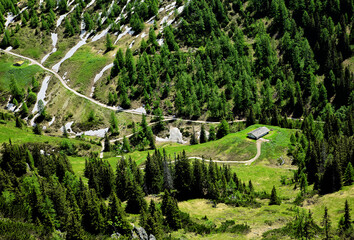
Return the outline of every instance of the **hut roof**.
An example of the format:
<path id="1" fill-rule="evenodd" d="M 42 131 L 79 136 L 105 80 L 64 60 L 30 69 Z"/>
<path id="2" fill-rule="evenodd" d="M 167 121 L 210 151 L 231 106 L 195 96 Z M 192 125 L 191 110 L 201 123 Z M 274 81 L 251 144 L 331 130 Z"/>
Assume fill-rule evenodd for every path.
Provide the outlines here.
<path id="1" fill-rule="evenodd" d="M 248 136 L 251 136 L 257 139 L 267 134 L 270 130 L 266 127 L 260 127 L 248 133 Z"/>

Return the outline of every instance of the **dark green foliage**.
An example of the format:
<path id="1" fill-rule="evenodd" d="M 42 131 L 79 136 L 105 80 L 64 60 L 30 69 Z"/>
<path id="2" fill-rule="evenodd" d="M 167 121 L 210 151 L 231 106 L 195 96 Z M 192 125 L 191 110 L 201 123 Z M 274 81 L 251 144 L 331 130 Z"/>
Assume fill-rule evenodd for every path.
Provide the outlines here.
<path id="1" fill-rule="evenodd" d="M 215 127 L 212 125 L 211 124 L 209 131 L 209 136 L 208 141 L 211 141 L 216 140 L 216 136 Z"/>
<path id="2" fill-rule="evenodd" d="M 13 102 L 14 100 L 18 101 L 16 100 L 22 101 L 22 100 L 24 97 L 24 90 L 19 88 L 17 84 L 17 82 L 14 78 L 13 75 L 11 78 L 10 87 L 13 98 Z"/>
<path id="3" fill-rule="evenodd" d="M 321 194 L 325 194 L 337 191 L 342 188 L 342 184 L 351 184 L 350 178 L 351 174 L 350 167 L 346 170 L 353 157 L 353 152 L 350 150 L 353 145 L 353 139 L 341 133 L 341 129 L 347 134 L 349 133 L 346 126 L 340 125 L 337 116 L 340 116 L 338 112 L 337 115 L 333 114 L 333 110 L 327 103 L 326 110 L 326 121 L 324 126 L 319 122 L 314 121 L 312 114 L 305 118 L 302 125 L 303 134 L 299 135 L 297 139 L 293 138 L 293 143 L 290 147 L 290 152 L 294 157 L 294 163 L 299 166 L 297 173 L 295 175 L 295 181 L 299 182 L 303 182 L 303 173 L 305 173 L 309 184 L 314 183 L 314 189 L 319 190 Z"/>
<path id="4" fill-rule="evenodd" d="M 151 128 L 148 124 L 146 120 L 146 116 L 144 115 L 142 115 L 142 120 L 137 130 L 134 125 L 133 131 L 133 135 L 130 139 L 131 144 L 137 148 L 138 149 L 145 149 L 145 147 L 149 145 L 151 147 L 149 148 L 155 149 L 155 138 L 154 136 Z"/>
<path id="5" fill-rule="evenodd" d="M 33 133 L 38 135 L 42 135 L 42 128 L 38 122 L 33 128 Z"/>
<path id="6" fill-rule="evenodd" d="M 60 150 L 64 153 L 70 156 L 75 156 L 77 153 L 77 148 L 74 144 L 67 140 L 63 140 L 60 144 Z M 63 137 L 68 137 L 67 134 L 65 127 L 64 125 L 64 128 Z"/>
<path id="7" fill-rule="evenodd" d="M 141 171 L 137 166 L 130 158 L 128 162 L 125 158 L 121 158 L 117 163 L 115 179 L 115 189 L 117 196 L 121 201 L 125 201 L 126 200 L 130 197 L 129 192 L 130 190 L 131 192 L 131 186 L 135 187 L 139 185 L 141 187 L 143 184 L 143 175 Z"/>
<path id="8" fill-rule="evenodd" d="M 216 135 L 217 139 L 219 139 L 225 136 L 230 133 L 229 126 L 228 122 L 227 122 L 224 118 L 218 126 L 218 130 Z"/>
<path id="9" fill-rule="evenodd" d="M 21 112 L 21 116 L 24 117 L 28 116 L 29 111 L 27 105 L 27 103 L 26 102 L 22 102 Z"/>
<path id="10" fill-rule="evenodd" d="M 354 182 L 354 170 L 351 163 L 349 162 L 345 170 L 344 177 L 344 185 L 348 186 L 353 184 Z"/>
<path id="11" fill-rule="evenodd" d="M 280 205 L 281 201 L 277 195 L 277 193 L 275 187 L 276 186 L 273 186 L 271 194 L 270 199 L 269 205 Z"/>
<path id="12" fill-rule="evenodd" d="M 131 226 L 127 220 L 120 201 L 114 192 L 112 192 L 110 197 L 109 199 L 108 212 L 107 216 L 108 222 L 108 224 L 112 226 L 112 227 L 109 231 L 110 233 L 114 232 L 118 232 L 125 235 L 126 234 L 130 234 L 131 228 Z"/>
<path id="13" fill-rule="evenodd" d="M 111 147 L 108 135 L 106 132 L 104 139 L 104 152 L 109 152 L 111 151 Z"/>
<path id="14" fill-rule="evenodd" d="M 38 239 L 41 236 L 45 235 L 45 233 L 42 226 L 37 226 L 33 224 L 20 222 L 9 220 L 1 220 L 0 223 L 0 232 L 1 232 L 0 236 L 5 239 L 19 239 L 23 240 L 27 239 L 32 240 Z"/>
<path id="15" fill-rule="evenodd" d="M 178 192 L 178 194 L 177 195 L 179 199 L 188 199 L 192 194 L 192 188 L 193 173 L 191 167 L 190 162 L 187 158 L 185 152 L 183 152 L 182 155 L 178 155 L 175 167 L 175 175 L 174 186 Z"/>
<path id="16" fill-rule="evenodd" d="M 3 170 L 7 172 L 13 172 L 17 177 L 21 176 L 26 173 L 26 152 L 27 148 L 23 146 L 14 145 L 10 144 L 3 144 L 2 157 L 0 164 L 2 170 Z"/>
<path id="17" fill-rule="evenodd" d="M 171 196 L 171 193 L 166 190 L 165 190 L 162 202 L 162 206 L 161 206 L 163 214 L 164 214 L 166 218 L 165 219 L 166 224 L 168 225 L 170 229 L 175 230 L 181 228 L 181 218 L 176 199 Z"/>
<path id="18" fill-rule="evenodd" d="M 156 194 L 160 193 L 162 190 L 163 184 L 163 180 L 162 157 L 160 152 L 156 150 L 154 154 L 151 157 L 149 153 L 146 160 L 145 172 L 144 177 L 145 188 L 147 193 L 152 194 L 150 193 Z"/>
<path id="19" fill-rule="evenodd" d="M 321 232 L 321 228 L 317 225 L 315 223 L 312 217 L 312 213 L 310 211 L 307 213 L 303 210 L 296 209 L 296 214 L 293 220 L 286 224 L 284 227 L 266 232 L 263 234 L 263 238 L 268 239 L 273 239 L 284 238 L 284 236 L 288 236 L 292 238 L 299 239 L 311 239 L 316 235 Z"/>
<path id="20" fill-rule="evenodd" d="M 146 231 L 149 235 L 151 234 L 155 236 L 156 239 L 161 239 L 163 235 L 162 228 L 163 220 L 164 220 L 160 209 L 158 208 L 153 200 L 151 200 L 149 206 L 149 207 L 146 213 L 144 212 L 141 214 L 140 219 L 141 219 L 140 224 Z"/>
<path id="21" fill-rule="evenodd" d="M 28 94 L 27 99 L 27 101 L 29 105 L 31 105 L 35 103 L 37 99 L 37 95 L 33 92 L 32 91 Z"/>
<path id="22" fill-rule="evenodd" d="M 206 136 L 205 126 L 203 125 L 202 124 L 201 128 L 199 141 L 201 142 L 199 143 L 204 143 L 208 141 L 207 134 Z"/>
<path id="23" fill-rule="evenodd" d="M 2 40 L 0 44 L 0 47 L 4 49 L 5 49 L 10 46 L 11 42 L 10 34 L 8 30 L 5 30 L 5 32 Z"/>
<path id="24" fill-rule="evenodd" d="M 128 137 L 127 139 L 126 136 L 124 136 L 123 141 L 122 151 L 125 152 L 129 153 L 130 152 L 132 151 Z"/>
<path id="25" fill-rule="evenodd" d="M 140 33 L 143 29 L 144 27 L 144 23 L 143 19 L 139 16 L 140 15 L 136 13 L 132 15 L 130 22 L 130 24 L 132 28 L 136 33 Z"/>
<path id="26" fill-rule="evenodd" d="M 320 184 L 320 192 L 323 194 L 334 192 L 340 190 L 342 186 L 342 179 L 341 172 L 339 168 L 337 160 L 332 158 L 332 156 L 329 156 L 326 163 L 325 168 Z"/>
<path id="27" fill-rule="evenodd" d="M 348 200 L 346 200 L 345 204 L 344 213 L 339 222 L 338 229 L 341 235 L 349 238 L 353 237 L 353 228 L 351 220 L 350 212 L 350 208 L 348 202 Z"/>
<path id="28" fill-rule="evenodd" d="M 112 192 L 114 188 L 113 186 L 114 180 L 114 176 L 113 171 L 109 163 L 106 161 L 92 157 L 92 158 L 89 159 L 85 161 L 85 172 L 84 170 L 85 177 L 87 177 L 89 181 L 88 182 L 90 188 L 94 188 L 99 196 L 105 198 L 106 198 L 111 195 Z"/>
<path id="29" fill-rule="evenodd" d="M 126 208 L 126 212 L 137 214 L 142 213 L 142 212 L 147 210 L 147 204 L 145 199 L 144 198 L 144 194 L 141 187 L 136 183 L 138 182 L 133 181 L 131 185 L 128 188 L 128 199 Z"/>
<path id="30" fill-rule="evenodd" d="M 104 220 L 105 220 L 102 214 L 100 207 L 101 204 L 99 199 L 94 189 L 90 189 L 86 195 L 83 201 L 84 207 L 82 210 L 83 215 L 82 216 L 82 225 L 85 230 L 93 234 L 97 234 L 104 231 L 105 226 L 104 225 Z"/>
<path id="31" fill-rule="evenodd" d="M 21 129 L 23 126 L 23 122 L 21 118 L 17 117 L 16 118 L 16 127 Z"/>
<path id="32" fill-rule="evenodd" d="M 110 51 L 114 49 L 111 38 L 110 39 L 110 34 L 107 34 L 106 37 L 106 52 Z"/>
<path id="33" fill-rule="evenodd" d="M 63 136 L 64 138 L 68 138 L 68 136 L 69 136 L 66 128 L 64 124 L 62 128 L 63 128 Z"/>
<path id="34" fill-rule="evenodd" d="M 324 229 L 325 233 L 325 239 L 330 239 L 331 226 L 331 222 L 328 214 L 328 210 L 327 207 L 325 207 L 324 212 L 323 220 L 322 221 L 322 225 Z"/>
<path id="35" fill-rule="evenodd" d="M 198 140 L 196 136 L 196 135 L 194 128 L 191 136 L 190 143 L 192 145 L 198 144 Z"/>

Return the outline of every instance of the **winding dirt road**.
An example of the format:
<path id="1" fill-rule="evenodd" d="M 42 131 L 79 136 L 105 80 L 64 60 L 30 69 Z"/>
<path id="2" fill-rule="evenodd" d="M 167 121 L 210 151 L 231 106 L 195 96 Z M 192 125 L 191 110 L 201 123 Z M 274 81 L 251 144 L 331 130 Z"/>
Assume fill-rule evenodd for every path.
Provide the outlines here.
<path id="1" fill-rule="evenodd" d="M 243 161 L 228 161 L 212 160 L 213 162 L 220 163 L 235 163 L 248 165 L 252 164 L 255 160 L 257 160 L 261 154 L 261 146 L 262 142 L 269 142 L 269 140 L 261 138 L 256 141 L 257 152 L 256 155 L 252 159 Z M 204 158 L 198 157 L 188 157 L 188 159 L 197 159 L 201 160 L 210 161 L 210 160 Z"/>
<path id="2" fill-rule="evenodd" d="M 207 162 L 214 161 L 212 162 L 221 163 L 232 163 L 241 164 L 250 165 L 260 157 L 261 153 L 261 146 L 262 142 L 269 142 L 269 140 L 261 138 L 256 141 L 257 152 L 256 155 L 252 159 L 243 161 L 230 161 L 212 160 L 208 159 L 199 157 L 188 157 L 188 159 L 196 159 L 203 160 Z M 100 155 L 100 158 L 103 158 L 103 148 Z M 119 158 L 117 157 L 121 158 L 124 156 L 122 156 L 120 155 L 115 157 Z M 173 162 L 175 161 L 170 161 Z M 103 143 L 102 141 L 101 143 Z"/>
<path id="3" fill-rule="evenodd" d="M 42 68 L 42 69 L 51 73 L 57 78 L 59 79 L 61 83 L 66 89 L 70 91 L 76 95 L 104 108 L 119 112 L 124 112 L 133 114 L 138 115 L 142 115 L 143 113 L 137 111 L 131 110 L 119 109 L 116 107 L 109 106 L 96 100 L 92 98 L 79 93 L 73 89 L 68 86 L 64 80 L 59 74 L 52 70 L 43 66 L 42 64 L 35 60 L 25 56 L 18 54 L 12 52 L 7 50 L 1 50 L 4 52 L 11 55 L 28 60 L 33 64 L 37 65 Z M 164 121 L 170 121 L 175 120 L 189 122 L 198 123 L 202 123 L 217 124 L 221 122 L 218 122 L 198 120 L 185 119 L 168 116 L 163 116 L 164 118 L 163 122 Z M 229 123 L 236 122 L 243 122 L 247 121 L 244 119 L 239 120 L 229 121 Z M 156 115 L 148 114 L 144 114 L 147 116 L 153 117 Z"/>

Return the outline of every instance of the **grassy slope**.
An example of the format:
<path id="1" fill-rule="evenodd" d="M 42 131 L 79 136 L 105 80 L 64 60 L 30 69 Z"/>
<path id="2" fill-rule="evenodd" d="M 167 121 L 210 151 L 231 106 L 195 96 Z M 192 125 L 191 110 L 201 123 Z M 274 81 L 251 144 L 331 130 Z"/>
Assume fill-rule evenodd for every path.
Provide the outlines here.
<path id="1" fill-rule="evenodd" d="M 45 52 L 47 52 L 51 51 L 51 35 L 44 32 L 40 32 L 36 35 L 36 30 L 31 28 L 28 26 L 24 28 L 21 28 L 17 34 L 15 35 L 18 39 L 20 43 L 20 47 L 18 49 L 12 50 L 15 52 L 22 55 L 38 60 L 45 55 Z"/>
<path id="2" fill-rule="evenodd" d="M 173 158 L 175 153 L 179 154 L 185 149 L 187 156 L 198 156 L 207 158 L 211 158 L 214 160 L 224 160 L 233 161 L 248 160 L 252 158 L 256 155 L 256 148 L 255 141 L 247 138 L 247 133 L 260 126 L 262 126 L 257 124 L 239 132 L 230 134 L 221 139 L 211 142 L 195 145 L 167 144 L 162 144 L 161 147 L 167 151 L 165 152 Z M 260 159 L 263 159 L 261 164 L 247 166 L 242 165 L 244 164 L 231 164 L 232 168 L 235 169 L 242 179 L 253 181 L 252 176 L 257 172 L 270 174 L 272 175 L 265 179 L 272 179 L 272 181 L 276 181 L 282 175 L 288 175 L 290 170 L 286 169 L 279 169 L 273 167 L 277 163 L 275 156 L 285 156 L 287 147 L 289 143 L 290 134 L 295 130 L 279 128 L 280 127 L 267 126 L 271 129 L 275 130 L 265 137 L 271 140 L 269 143 L 262 143 L 262 151 Z M 137 151 L 126 155 L 126 157 L 130 157 L 137 162 L 138 165 L 143 164 L 148 153 L 152 154 L 153 150 L 147 151 Z M 80 175 L 85 167 L 79 163 L 85 162 L 80 158 L 72 158 L 72 163 L 75 167 L 77 173 Z M 115 169 L 118 157 L 114 157 L 110 156 L 105 158 L 111 165 L 115 171 Z M 269 168 L 273 171 L 268 172 Z M 277 152 L 273 153 L 275 148 Z M 262 184 L 266 181 L 258 183 Z M 269 167 L 266 165 L 272 165 Z"/>
<path id="3" fill-rule="evenodd" d="M 58 33 L 58 42 L 56 47 L 57 49 L 57 51 L 50 55 L 43 65 L 46 67 L 50 68 L 58 62 L 65 56 L 69 49 L 70 49 L 77 44 L 76 43 L 79 41 L 79 37 L 68 38 L 64 38 L 61 33 Z"/>
<path id="4" fill-rule="evenodd" d="M 63 140 L 63 138 L 47 136 L 45 135 L 39 135 L 33 134 L 32 130 L 31 128 L 27 128 L 21 129 L 15 127 L 15 122 L 13 121 L 6 124 L 0 124 L 0 143 L 7 143 L 9 142 L 9 138 L 11 138 L 12 143 L 16 143 L 20 144 L 27 143 L 49 143 L 47 144 L 58 146 Z M 75 139 L 65 139 L 73 144 L 79 145 L 80 144 L 85 142 Z M 94 151 L 99 151 L 100 147 L 96 145 L 91 145 L 91 150 Z"/>
<path id="5" fill-rule="evenodd" d="M 17 83 L 20 88 L 26 88 L 26 87 L 31 85 L 31 81 L 33 76 L 38 76 L 38 73 L 44 72 L 43 71 L 39 66 L 35 65 L 29 65 L 29 63 L 27 60 L 24 65 L 17 67 L 12 64 L 22 59 L 17 58 L 7 54 L 2 54 L 4 55 L 0 55 L 0 89 L 2 89 L 6 91 L 10 90 L 10 83 L 12 76 L 16 81 Z"/>
<path id="6" fill-rule="evenodd" d="M 223 204 L 218 204 L 216 208 L 212 207 L 211 203 L 204 199 L 196 199 L 187 201 L 179 202 L 179 208 L 183 211 L 189 213 L 194 220 L 205 224 L 207 221 L 201 219 L 207 215 L 208 221 L 214 222 L 218 227 L 224 220 L 233 220 L 237 223 L 247 223 L 251 228 L 251 232 L 245 236 L 238 236 L 234 234 L 227 233 L 221 234 L 214 234 L 207 237 L 179 231 L 173 233 L 173 237 L 192 239 L 230 239 L 234 238 L 241 239 L 260 239 L 263 232 L 281 227 L 287 222 L 292 220 L 295 215 L 294 206 L 290 200 L 284 200 L 280 206 L 268 206 L 268 200 L 259 201 L 263 204 L 260 208 L 254 208 L 234 207 Z M 322 220 L 325 206 L 327 207 L 332 223 L 332 229 L 336 229 L 339 219 L 344 215 L 344 203 L 347 199 L 351 208 L 351 217 L 354 213 L 354 186 L 345 187 L 340 191 L 320 197 L 319 196 L 306 200 L 303 209 L 307 210 L 310 209 L 313 213 L 313 217 L 316 224 L 320 225 Z M 293 186 L 284 186 L 290 191 L 294 191 L 293 195 L 297 194 L 298 190 L 293 190 Z M 259 175 L 253 178 L 263 178 Z M 312 202 L 309 206 L 307 202 Z M 256 191 L 259 188 L 255 187 Z"/>
<path id="7" fill-rule="evenodd" d="M 76 123 L 87 121 L 90 110 L 94 110 L 99 121 L 91 130 L 109 127 L 109 123 L 111 111 L 105 108 L 100 107 L 93 103 L 87 100 L 77 96 L 63 87 L 58 80 L 50 73 L 51 77 L 48 88 L 46 92 L 46 101 L 49 101 L 46 106 L 48 114 L 56 117 L 53 125 L 49 129 L 46 122 L 42 123 L 52 135 L 57 133 L 57 134 L 61 135 L 59 128 L 69 121 L 73 121 Z M 21 59 L 19 59 L 7 54 L 0 54 L 0 101 L 3 105 L 7 100 L 6 96 L 9 90 L 10 80 L 13 76 L 16 80 L 19 88 L 26 88 L 31 85 L 31 80 L 33 76 L 40 82 L 44 79 L 45 73 L 38 65 L 29 65 L 26 61 L 23 66 L 17 67 L 11 65 Z M 121 134 L 129 134 L 130 130 L 126 126 L 133 121 L 140 121 L 141 116 L 124 113 L 116 113 L 119 124 L 119 128 L 121 129 Z M 73 115 L 70 119 L 65 117 L 69 115 Z M 78 132 L 82 130 L 76 129 Z"/>
<path id="8" fill-rule="evenodd" d="M 91 85 L 96 74 L 101 71 L 102 68 L 113 60 L 110 57 L 111 54 L 108 53 L 104 55 L 95 53 L 91 51 L 90 46 L 84 45 L 69 59 L 63 63 L 61 67 L 67 71 L 68 71 L 70 80 L 69 85 L 80 92 L 86 95 L 89 95 L 91 91 Z"/>
<path id="9" fill-rule="evenodd" d="M 247 138 L 247 133 L 263 125 L 256 124 L 238 132 L 230 134 L 221 139 L 214 141 L 196 145 L 167 144 L 163 147 L 169 155 L 174 156 L 174 154 L 180 153 L 184 150 L 188 156 L 196 156 L 201 157 L 203 156 L 208 159 L 227 161 L 237 161 L 248 160 L 254 157 L 257 151 L 255 141 Z M 268 126 L 271 129 L 275 130 L 263 138 L 272 140 L 268 143 L 262 143 L 262 150 L 261 159 L 272 159 L 279 156 L 284 155 L 285 151 L 289 143 L 290 134 L 295 130 L 283 129 L 278 127 Z M 127 155 L 130 156 L 140 164 L 146 157 L 148 151 L 137 151 Z"/>
<path id="10" fill-rule="evenodd" d="M 314 219 L 319 223 L 323 217 L 325 205 L 328 209 L 328 213 L 331 218 L 332 222 L 332 227 L 337 228 L 339 220 L 343 216 L 344 212 L 344 204 L 347 199 L 351 210 L 351 215 L 353 219 L 354 213 L 354 185 L 351 186 L 347 186 L 343 187 L 340 191 L 322 196 L 316 195 L 309 199 L 305 200 L 304 204 L 304 208 L 312 211 Z"/>
<path id="11" fill-rule="evenodd" d="M 54 127 L 59 128 L 64 124 L 70 121 L 74 121 L 76 123 L 81 123 L 86 121 L 91 110 L 95 112 L 96 116 L 99 121 L 99 123 L 94 126 L 92 130 L 96 129 L 109 127 L 109 125 L 111 110 L 98 106 L 86 99 L 77 96 L 73 93 L 66 89 L 55 79 L 54 81 L 50 80 L 48 88 L 47 95 L 50 100 L 47 106 L 47 111 L 52 115 L 57 117 L 54 123 Z M 134 115 L 126 113 L 121 112 L 116 114 L 119 123 L 119 127 L 121 130 L 121 134 L 126 134 L 126 125 L 133 121 L 140 121 L 141 116 Z M 64 118 L 69 115 L 73 115 L 69 118 Z M 75 127 L 75 124 L 72 126 Z"/>

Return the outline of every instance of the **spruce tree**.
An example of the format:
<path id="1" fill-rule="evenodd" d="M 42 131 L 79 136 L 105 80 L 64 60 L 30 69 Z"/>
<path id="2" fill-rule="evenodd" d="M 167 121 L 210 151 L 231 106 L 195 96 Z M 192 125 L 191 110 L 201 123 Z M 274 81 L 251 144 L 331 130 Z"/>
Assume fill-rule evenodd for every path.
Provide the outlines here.
<path id="1" fill-rule="evenodd" d="M 16 117 L 16 127 L 22 129 L 23 125 L 22 120 L 18 117 Z"/>
<path id="2" fill-rule="evenodd" d="M 138 214 L 142 212 L 142 211 L 146 211 L 147 207 L 147 204 L 144 198 L 144 194 L 141 187 L 135 182 L 137 181 L 133 181 L 133 182 L 129 187 L 128 193 L 129 191 L 127 205 L 125 210 L 129 213 Z"/>
<path id="3" fill-rule="evenodd" d="M 111 147 L 110 142 L 108 136 L 108 135 L 106 132 L 104 139 L 104 152 L 109 152 L 111 151 Z"/>
<path id="4" fill-rule="evenodd" d="M 42 135 L 42 129 L 39 123 L 37 123 L 33 128 L 33 133 L 38 135 Z"/>
<path id="5" fill-rule="evenodd" d="M 193 127 L 193 131 L 191 136 L 190 143 L 191 145 L 195 145 L 198 144 L 198 140 L 197 140 L 194 128 Z"/>
<path id="6" fill-rule="evenodd" d="M 206 134 L 205 127 L 203 124 L 201 127 L 200 136 L 200 140 L 199 138 L 200 143 L 204 143 L 208 141 Z"/>
<path id="7" fill-rule="evenodd" d="M 224 119 L 223 119 L 219 125 L 218 128 L 217 135 L 216 135 L 218 140 L 219 139 L 225 136 L 230 133 L 229 126 L 228 122 Z"/>
<path id="8" fill-rule="evenodd" d="M 5 33 L 3 38 L 0 44 L 0 47 L 4 49 L 5 49 L 9 46 L 10 46 L 11 41 L 10 34 L 8 30 L 5 30 Z"/>
<path id="9" fill-rule="evenodd" d="M 209 136 L 208 141 L 211 141 L 216 140 L 216 136 L 215 127 L 212 125 L 211 124 L 209 131 Z"/>
<path id="10" fill-rule="evenodd" d="M 130 234 L 131 230 L 131 226 L 129 222 L 127 221 L 123 208 L 122 208 L 120 200 L 119 200 L 114 192 L 112 192 L 109 200 L 108 211 L 107 219 L 109 224 L 112 228 L 109 232 L 113 231 L 124 235 L 129 234 Z"/>
<path id="11" fill-rule="evenodd" d="M 177 201 L 169 194 L 171 193 L 166 190 L 165 191 L 162 203 L 162 210 L 165 216 L 166 216 L 165 221 L 169 228 L 173 230 L 178 230 L 180 227 L 181 229 L 181 224 L 180 213 L 178 208 Z"/>
<path id="12" fill-rule="evenodd" d="M 281 202 L 277 195 L 276 189 L 274 185 L 271 193 L 271 195 L 269 205 L 280 205 Z"/>
<path id="13" fill-rule="evenodd" d="M 131 184 L 131 181 L 128 175 L 128 165 L 127 161 L 124 157 L 117 161 L 116 172 L 115 176 L 116 176 L 115 182 L 116 180 L 115 188 L 117 196 L 121 201 L 123 201 L 127 200 L 128 196 L 129 185 Z"/>
<path id="14" fill-rule="evenodd" d="M 322 226 L 324 227 L 325 235 L 325 240 L 330 239 L 331 223 L 330 218 L 328 214 L 328 209 L 329 208 L 325 207 L 324 212 L 324 214 L 322 222 Z"/>
<path id="15" fill-rule="evenodd" d="M 126 152 L 128 153 L 132 151 L 128 137 L 127 139 L 126 136 L 124 136 L 123 141 L 122 151 Z"/>
<path id="16" fill-rule="evenodd" d="M 300 176 L 300 185 L 301 193 L 304 194 L 307 192 L 308 182 L 307 183 L 307 178 L 305 174 L 305 173 L 302 172 Z"/>
<path id="17" fill-rule="evenodd" d="M 28 116 L 29 111 L 27 105 L 27 103 L 26 102 L 22 102 L 21 112 L 21 116 L 24 117 Z"/>
<path id="18" fill-rule="evenodd" d="M 146 231 L 149 235 L 151 234 L 155 236 L 156 239 L 161 239 L 162 237 L 162 227 L 163 217 L 161 212 L 160 209 L 158 209 L 154 201 L 152 200 L 151 199 L 149 206 L 146 222 L 145 226 L 144 227 Z"/>
<path id="19" fill-rule="evenodd" d="M 344 211 L 344 215 L 341 218 L 339 222 L 338 229 L 341 235 L 345 236 L 349 236 L 353 234 L 352 231 L 353 228 L 352 225 L 350 213 L 350 208 L 348 202 L 348 200 L 346 200 L 345 205 Z"/>
<path id="20" fill-rule="evenodd" d="M 118 121 L 116 116 L 114 112 L 112 110 L 111 114 L 110 125 L 110 129 L 111 135 L 118 136 L 119 134 Z"/>
<path id="21" fill-rule="evenodd" d="M 74 211 L 70 211 L 70 213 L 68 216 L 65 227 L 66 231 L 66 239 L 71 240 L 80 240 L 85 239 L 85 235 L 81 225 L 80 221 L 77 216 L 72 212 Z"/>
<path id="22" fill-rule="evenodd" d="M 192 191 L 192 186 L 193 174 L 190 163 L 190 160 L 186 158 L 185 151 L 183 151 L 182 155 L 178 157 L 177 161 L 175 165 L 175 174 L 174 185 L 176 189 L 178 192 L 178 198 L 181 199 L 186 199 L 190 198 L 192 194 L 191 189 Z"/>
<path id="23" fill-rule="evenodd" d="M 344 175 L 344 181 L 343 181 L 345 186 L 349 186 L 353 184 L 354 182 L 354 170 L 352 165 L 351 162 L 349 162 L 346 168 Z"/>
<path id="24" fill-rule="evenodd" d="M 342 179 L 341 172 L 339 168 L 337 160 L 331 155 L 328 155 L 324 173 L 321 179 L 320 186 L 320 193 L 323 194 L 331 193 L 340 190 L 342 186 Z"/>
<path id="25" fill-rule="evenodd" d="M 144 180 L 146 191 L 149 193 L 157 194 L 161 191 L 163 184 L 163 176 L 162 172 L 160 168 L 161 158 L 161 154 L 160 156 L 159 152 L 155 152 L 155 154 L 151 156 L 150 156 L 149 152 L 147 157 L 145 171 Z"/>
<path id="26" fill-rule="evenodd" d="M 113 50 L 114 47 L 113 46 L 112 41 L 110 37 L 110 35 L 111 34 L 107 33 L 106 38 L 106 52 L 108 52 L 112 50 Z"/>

